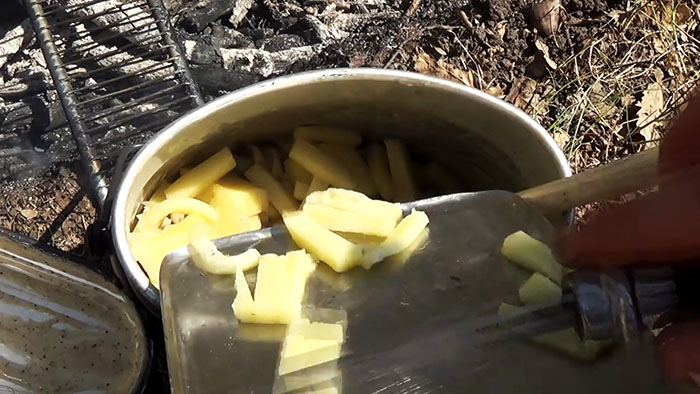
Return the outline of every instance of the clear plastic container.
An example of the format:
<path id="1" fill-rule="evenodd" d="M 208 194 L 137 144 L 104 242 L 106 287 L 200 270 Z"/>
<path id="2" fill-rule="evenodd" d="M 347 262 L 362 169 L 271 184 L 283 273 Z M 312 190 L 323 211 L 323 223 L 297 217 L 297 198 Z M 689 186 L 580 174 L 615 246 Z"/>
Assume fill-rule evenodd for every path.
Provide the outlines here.
<path id="1" fill-rule="evenodd" d="M 0 393 L 113 393 L 122 394 L 140 392 L 149 363 L 149 349 L 140 318 L 131 300 L 114 285 L 96 272 L 69 260 L 57 252 L 41 249 L 27 240 L 0 230 L 0 372 Z"/>
<path id="2" fill-rule="evenodd" d="M 454 321 L 466 321 L 495 315 L 501 302 L 518 303 L 517 290 L 530 274 L 502 258 L 500 250 L 503 239 L 514 231 L 523 230 L 540 239 L 550 239 L 554 230 L 544 219 L 513 194 L 500 192 L 486 192 L 444 205 L 419 207 L 430 216 L 430 238 L 426 245 L 402 264 L 380 263 L 371 270 L 356 269 L 338 275 L 321 263 L 308 283 L 304 311 L 329 310 L 344 311 L 347 317 L 346 339 L 333 381 L 341 393 L 539 393 L 571 393 L 612 392 L 657 393 L 669 391 L 654 360 L 654 348 L 648 337 L 632 345 L 618 346 L 591 363 L 579 362 L 527 341 L 487 343 L 479 332 L 453 332 L 444 330 Z M 189 260 L 187 247 L 168 255 L 161 271 L 162 307 L 172 388 L 176 394 L 215 393 L 260 393 L 281 392 L 276 370 L 285 327 L 239 324 L 230 308 L 235 296 L 234 277 L 209 275 L 202 272 Z M 295 247 L 287 234 L 279 227 L 232 238 L 216 240 L 217 246 L 226 253 L 238 253 L 253 245 L 263 253 L 284 253 Z M 409 346 L 416 341 L 424 345 L 418 348 Z"/>

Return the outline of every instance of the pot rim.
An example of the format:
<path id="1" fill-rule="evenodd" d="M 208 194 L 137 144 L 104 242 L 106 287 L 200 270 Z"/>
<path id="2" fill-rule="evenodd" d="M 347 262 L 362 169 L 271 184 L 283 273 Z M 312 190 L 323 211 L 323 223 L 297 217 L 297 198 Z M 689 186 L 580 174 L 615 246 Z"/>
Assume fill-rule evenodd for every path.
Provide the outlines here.
<path id="1" fill-rule="evenodd" d="M 254 84 L 224 95 L 187 113 L 160 131 L 140 149 L 123 174 L 111 212 L 111 234 L 118 260 L 130 285 L 139 297 L 153 310 L 158 310 L 160 303 L 159 290 L 153 286 L 140 266 L 132 256 L 127 237 L 128 230 L 125 219 L 127 199 L 134 175 L 140 171 L 146 161 L 165 146 L 186 126 L 199 121 L 233 103 L 263 94 L 267 94 L 301 84 L 328 81 L 354 79 L 384 81 L 391 81 L 408 85 L 426 85 L 445 90 L 450 90 L 500 108 L 518 119 L 530 128 L 548 149 L 558 163 L 564 177 L 571 176 L 572 172 L 565 156 L 546 130 L 526 113 L 512 105 L 477 89 L 446 80 L 413 72 L 370 68 L 338 68 L 304 72 L 275 78 Z"/>

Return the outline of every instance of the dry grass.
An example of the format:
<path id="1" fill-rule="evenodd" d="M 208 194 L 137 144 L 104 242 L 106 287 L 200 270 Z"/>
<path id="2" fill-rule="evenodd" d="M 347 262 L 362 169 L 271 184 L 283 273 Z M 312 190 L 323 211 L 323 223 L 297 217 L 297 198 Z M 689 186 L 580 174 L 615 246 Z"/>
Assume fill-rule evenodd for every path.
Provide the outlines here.
<path id="1" fill-rule="evenodd" d="M 564 103 L 563 107 L 552 115 L 543 112 L 547 105 L 531 107 L 531 114 L 542 121 L 560 144 L 576 170 L 597 165 L 656 144 L 663 133 L 663 128 L 687 100 L 688 94 L 700 79 L 700 42 L 696 37 L 698 33 L 697 9 L 693 10 L 683 2 L 670 3 L 652 0 L 612 13 L 600 36 L 592 38 L 583 49 L 571 55 L 550 73 L 545 91 L 540 100 L 546 103 Z M 565 93 L 567 98 L 557 100 L 557 96 Z"/>
<path id="2" fill-rule="evenodd" d="M 440 26 L 408 45 L 394 63 L 412 62 L 414 70 L 446 78 L 483 90 L 512 103 L 525 111 L 547 128 L 564 151 L 575 171 L 594 166 L 644 149 L 658 143 L 667 122 L 677 113 L 700 78 L 700 5 L 692 0 L 644 0 L 625 2 L 611 8 L 611 2 L 601 4 L 608 9 L 568 16 L 564 7 L 561 27 L 551 37 L 544 37 L 530 26 L 516 25 L 524 11 L 515 7 L 512 14 L 490 23 L 475 25 L 475 12 L 457 11 L 452 25 Z M 484 31 L 488 40 L 473 39 Z M 528 44 L 512 49 L 518 39 Z M 513 29 L 519 29 L 517 34 L 508 36 Z M 502 64 L 494 71 L 494 63 Z M 517 56 L 524 58 L 521 65 Z"/>

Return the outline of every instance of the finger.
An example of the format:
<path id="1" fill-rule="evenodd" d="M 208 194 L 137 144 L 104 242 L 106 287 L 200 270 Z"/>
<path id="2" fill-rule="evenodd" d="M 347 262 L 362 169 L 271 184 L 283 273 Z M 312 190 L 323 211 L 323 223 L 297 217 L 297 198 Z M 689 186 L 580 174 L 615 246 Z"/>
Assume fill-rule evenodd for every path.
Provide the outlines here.
<path id="1" fill-rule="evenodd" d="M 684 175 L 698 169 L 700 166 L 700 90 L 694 96 L 688 103 L 686 107 L 674 122 L 671 128 L 667 133 L 660 147 L 659 160 L 659 167 L 660 183 L 663 186 L 674 179 L 686 177 Z"/>
<path id="2" fill-rule="evenodd" d="M 700 95 L 696 95 L 670 129 L 661 145 L 659 161 L 660 180 L 661 186 L 660 191 L 612 208 L 599 214 L 577 232 L 567 235 L 558 245 L 557 252 L 563 263 L 572 266 L 610 267 L 637 264 L 666 262 L 700 257 L 700 202 Z"/>
<path id="3" fill-rule="evenodd" d="M 657 356 L 661 367 L 667 379 L 674 382 L 690 382 L 698 385 L 697 379 L 700 375 L 700 321 L 696 320 L 697 321 L 674 324 L 664 329 L 657 339 Z"/>
<path id="4" fill-rule="evenodd" d="M 564 264 L 576 267 L 616 267 L 634 264 L 656 263 L 689 260 L 700 256 L 700 201 L 682 188 L 677 188 L 672 191 L 653 193 L 647 196 L 613 208 L 595 217 L 578 231 L 565 237 L 558 245 L 558 254 Z"/>

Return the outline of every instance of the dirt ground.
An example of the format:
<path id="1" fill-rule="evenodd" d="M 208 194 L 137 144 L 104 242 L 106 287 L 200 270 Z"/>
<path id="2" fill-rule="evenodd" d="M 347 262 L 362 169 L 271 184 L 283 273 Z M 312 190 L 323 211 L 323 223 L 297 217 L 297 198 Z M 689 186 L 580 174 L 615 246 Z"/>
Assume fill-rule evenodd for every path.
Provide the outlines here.
<path id="1" fill-rule="evenodd" d="M 448 79 L 479 89 L 512 103 L 529 114 L 548 130 L 565 153 L 575 171 L 596 166 L 658 144 L 667 123 L 677 113 L 700 77 L 700 3 L 692 0 L 544 0 L 535 4 L 525 0 L 395 0 L 380 3 L 403 16 L 388 18 L 375 17 L 356 25 L 348 36 L 325 46 L 311 61 L 293 66 L 288 72 L 335 67 L 380 67 L 415 71 Z M 37 238 L 63 249 L 81 252 L 86 228 L 95 219 L 95 210 L 83 195 L 71 166 L 58 166 L 43 176 L 0 186 L 0 226 Z M 262 5 L 249 12 L 244 28 L 237 29 L 245 35 L 261 26 L 272 34 L 298 35 L 306 40 L 307 27 L 294 25 Z M 583 221 L 589 211 L 601 207 L 597 204 L 579 211 Z M 352 1 L 335 0 L 337 7 L 352 6 Z"/>

